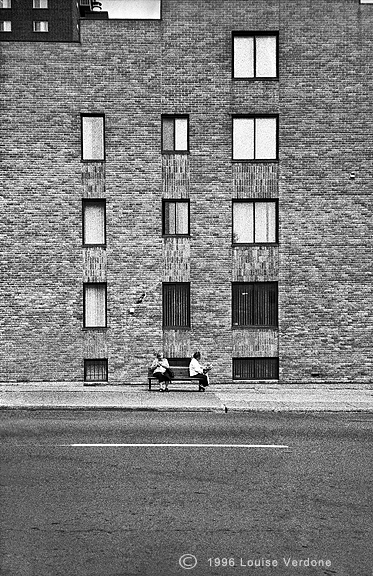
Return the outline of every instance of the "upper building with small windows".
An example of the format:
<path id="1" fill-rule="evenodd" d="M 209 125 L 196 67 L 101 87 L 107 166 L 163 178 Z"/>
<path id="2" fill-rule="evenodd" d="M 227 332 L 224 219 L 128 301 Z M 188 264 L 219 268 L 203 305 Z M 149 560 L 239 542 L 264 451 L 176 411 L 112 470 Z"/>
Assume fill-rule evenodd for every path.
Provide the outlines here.
<path id="1" fill-rule="evenodd" d="M 13 42 L 39 42 L 43 41 L 50 42 L 75 42 L 79 41 L 79 6 L 76 0 L 0 0 L 0 42 L 8 41 Z"/>
<path id="2" fill-rule="evenodd" d="M 315 0 L 311 2 L 275 0 L 78 0 L 0 0 L 1 140 L 4 152 L 1 160 L 0 279 L 0 381 L 101 382 L 145 385 L 153 351 L 162 349 L 172 364 L 183 365 L 197 349 L 213 366 L 211 384 L 251 386 L 255 383 L 369 385 L 373 376 L 373 271 L 372 162 L 373 106 L 373 7 L 368 0 Z"/>

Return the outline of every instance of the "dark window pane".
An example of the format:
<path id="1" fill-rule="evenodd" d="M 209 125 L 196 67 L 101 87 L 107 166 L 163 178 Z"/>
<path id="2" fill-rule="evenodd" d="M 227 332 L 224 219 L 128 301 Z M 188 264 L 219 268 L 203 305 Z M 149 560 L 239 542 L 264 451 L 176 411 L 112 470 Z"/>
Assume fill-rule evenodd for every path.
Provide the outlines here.
<path id="1" fill-rule="evenodd" d="M 163 327 L 190 327 L 190 286 L 186 283 L 165 283 L 163 286 Z"/>
<path id="2" fill-rule="evenodd" d="M 258 283 L 234 283 L 232 286 L 232 320 L 233 326 L 277 326 L 277 322 L 278 307 L 277 302 L 278 298 L 277 293 L 277 282 L 266 282 L 262 283 Z"/>
<path id="3" fill-rule="evenodd" d="M 233 379 L 240 380 L 263 380 L 278 379 L 279 375 L 279 358 L 233 358 Z"/>
<path id="4" fill-rule="evenodd" d="M 108 377 L 107 376 L 107 359 L 88 359 L 84 361 L 84 381 L 107 381 Z"/>

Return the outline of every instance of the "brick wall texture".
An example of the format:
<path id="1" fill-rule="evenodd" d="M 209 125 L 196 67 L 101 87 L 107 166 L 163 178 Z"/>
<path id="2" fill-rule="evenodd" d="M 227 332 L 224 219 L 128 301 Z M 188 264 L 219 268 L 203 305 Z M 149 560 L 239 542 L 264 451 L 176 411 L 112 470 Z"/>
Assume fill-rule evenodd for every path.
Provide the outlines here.
<path id="1" fill-rule="evenodd" d="M 1 161 L 0 278 L 0 381 L 82 381 L 84 358 L 108 358 L 109 384 L 146 384 L 146 371 L 154 350 L 163 348 L 167 356 L 186 357 L 198 349 L 213 364 L 212 383 L 232 383 L 232 357 L 279 357 L 280 383 L 368 383 L 372 377 L 372 291 L 373 221 L 372 217 L 373 49 L 373 5 L 360 5 L 358 0 L 162 0 L 162 21 L 81 20 L 79 42 L 3 42 L 0 47 L 2 157 Z M 232 31 L 279 31 L 279 80 L 232 80 Z M 236 114 L 279 114 L 279 162 L 232 163 L 232 118 Z M 279 328 L 232 329 L 231 282 L 267 280 L 279 282 Z M 232 199 L 279 198 L 279 245 L 232 247 Z M 162 330 L 162 282 L 191 282 L 191 330 Z M 107 224 L 106 248 L 82 248 L 82 198 L 106 198 Z M 106 162 L 81 162 L 81 113 L 105 113 Z M 108 328 L 83 329 L 83 281 L 107 282 Z M 165 155 L 161 151 L 161 114 L 189 114 L 190 154 Z M 162 198 L 190 199 L 191 235 L 187 238 L 162 238 Z M 134 303 L 144 291 L 147 295 L 141 304 Z"/>

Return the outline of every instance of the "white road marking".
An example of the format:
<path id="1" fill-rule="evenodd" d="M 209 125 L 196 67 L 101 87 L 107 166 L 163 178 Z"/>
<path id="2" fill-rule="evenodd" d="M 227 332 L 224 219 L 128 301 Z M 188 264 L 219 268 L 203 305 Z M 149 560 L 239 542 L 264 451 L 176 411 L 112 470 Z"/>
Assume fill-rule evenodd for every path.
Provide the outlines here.
<path id="1" fill-rule="evenodd" d="M 288 445 L 266 444 L 215 444 L 193 443 L 74 443 L 61 446 L 80 447 L 177 447 L 212 448 L 275 448 L 286 449 L 290 447 Z"/>

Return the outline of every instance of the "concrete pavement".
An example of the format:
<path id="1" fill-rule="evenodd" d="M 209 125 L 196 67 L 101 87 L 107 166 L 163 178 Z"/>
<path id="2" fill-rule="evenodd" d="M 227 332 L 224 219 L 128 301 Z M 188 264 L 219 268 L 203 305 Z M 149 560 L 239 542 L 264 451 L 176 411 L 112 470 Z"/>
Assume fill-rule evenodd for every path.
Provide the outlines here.
<path id="1" fill-rule="evenodd" d="M 83 386 L 83 384 L 45 383 L 5 384 L 0 385 L 0 409 L 115 409 L 131 411 L 136 410 L 163 411 L 200 411 L 219 412 L 238 411 L 249 412 L 254 411 L 293 412 L 354 411 L 373 412 L 373 386 L 360 387 L 322 386 L 309 387 L 272 385 L 260 385 L 248 388 L 242 388 L 238 386 L 211 386 L 206 392 L 201 393 L 186 386 L 176 384 L 172 385 L 169 393 L 160 393 L 155 389 L 149 392 L 146 386 Z"/>

